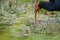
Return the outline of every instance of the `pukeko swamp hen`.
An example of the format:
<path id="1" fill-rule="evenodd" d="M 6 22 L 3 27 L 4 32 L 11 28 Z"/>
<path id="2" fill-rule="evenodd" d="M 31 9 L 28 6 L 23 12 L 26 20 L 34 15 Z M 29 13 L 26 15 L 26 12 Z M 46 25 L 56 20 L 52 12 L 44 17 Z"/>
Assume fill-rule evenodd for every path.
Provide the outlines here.
<path id="1" fill-rule="evenodd" d="M 35 8 L 35 13 L 36 13 L 41 9 L 45 9 L 49 11 L 60 11 L 60 0 L 49 0 L 49 2 L 47 2 L 45 1 L 36 3 Z"/>
<path id="2" fill-rule="evenodd" d="M 49 0 L 49 2 L 44 1 L 40 2 L 37 2 L 35 6 L 35 23 L 36 25 L 36 21 L 37 17 L 36 14 L 39 10 L 44 9 L 48 10 L 44 13 L 47 14 L 46 12 L 49 11 L 53 11 L 51 12 L 56 11 L 60 11 L 60 0 Z M 50 13 L 53 14 L 55 13 Z"/>

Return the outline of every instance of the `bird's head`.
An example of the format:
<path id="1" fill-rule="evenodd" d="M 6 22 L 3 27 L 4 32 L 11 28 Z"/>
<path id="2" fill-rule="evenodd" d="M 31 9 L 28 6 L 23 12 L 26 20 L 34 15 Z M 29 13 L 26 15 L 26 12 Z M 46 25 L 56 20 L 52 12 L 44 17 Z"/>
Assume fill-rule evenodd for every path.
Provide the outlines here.
<path id="1" fill-rule="evenodd" d="M 36 13 L 43 8 L 45 8 L 46 4 L 48 3 L 44 1 L 42 2 L 40 2 L 36 3 L 35 8 L 35 13 Z"/>
<path id="2" fill-rule="evenodd" d="M 36 2 L 35 9 L 35 13 L 37 13 L 40 9 L 40 2 L 38 2 L 37 4 Z"/>

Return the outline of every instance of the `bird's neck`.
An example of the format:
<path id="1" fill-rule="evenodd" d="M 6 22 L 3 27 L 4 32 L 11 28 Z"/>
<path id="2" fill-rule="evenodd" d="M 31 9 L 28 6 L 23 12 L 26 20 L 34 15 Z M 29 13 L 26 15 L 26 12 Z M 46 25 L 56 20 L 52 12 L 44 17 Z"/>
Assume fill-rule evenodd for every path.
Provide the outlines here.
<path id="1" fill-rule="evenodd" d="M 46 9 L 47 2 L 40 2 L 40 6 L 39 4 L 40 8 Z"/>

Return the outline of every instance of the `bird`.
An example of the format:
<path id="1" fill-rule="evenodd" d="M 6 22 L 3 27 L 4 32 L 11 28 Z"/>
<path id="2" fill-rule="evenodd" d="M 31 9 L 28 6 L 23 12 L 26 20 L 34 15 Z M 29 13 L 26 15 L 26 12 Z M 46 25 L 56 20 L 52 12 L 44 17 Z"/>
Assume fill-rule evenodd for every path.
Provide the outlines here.
<path id="1" fill-rule="evenodd" d="M 49 2 L 44 1 L 40 2 L 37 2 L 35 6 L 35 12 L 36 14 L 39 10 L 43 9 L 47 9 L 46 10 L 51 12 L 52 11 L 60 11 L 60 0 L 49 0 Z"/>

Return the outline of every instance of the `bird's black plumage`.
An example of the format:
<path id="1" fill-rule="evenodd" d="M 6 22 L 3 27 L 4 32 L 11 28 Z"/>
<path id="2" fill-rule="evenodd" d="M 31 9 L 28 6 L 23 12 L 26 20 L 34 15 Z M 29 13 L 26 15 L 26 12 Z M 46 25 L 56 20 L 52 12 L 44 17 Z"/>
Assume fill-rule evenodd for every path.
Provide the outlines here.
<path id="1" fill-rule="evenodd" d="M 49 0 L 49 2 L 54 2 L 56 0 Z"/>
<path id="2" fill-rule="evenodd" d="M 39 7 L 45 9 L 49 11 L 60 11 L 60 0 L 51 0 L 48 2 L 40 2 Z"/>

